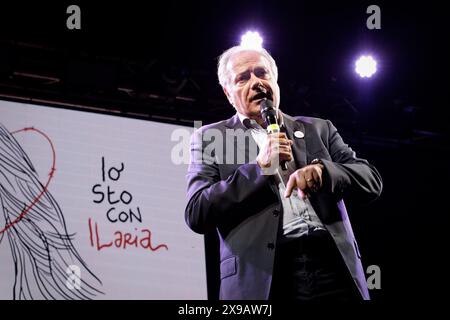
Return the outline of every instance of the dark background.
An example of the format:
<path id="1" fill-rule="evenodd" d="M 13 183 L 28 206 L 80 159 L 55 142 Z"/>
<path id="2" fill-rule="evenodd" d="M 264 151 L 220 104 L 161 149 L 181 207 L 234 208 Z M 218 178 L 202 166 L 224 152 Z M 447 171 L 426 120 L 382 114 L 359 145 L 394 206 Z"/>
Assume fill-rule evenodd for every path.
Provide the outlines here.
<path id="1" fill-rule="evenodd" d="M 358 156 L 366 158 L 378 168 L 384 180 L 384 190 L 380 199 L 368 206 L 348 206 L 363 257 L 364 266 L 376 264 L 381 267 L 381 289 L 370 292 L 375 301 L 436 300 L 444 297 L 448 282 L 446 262 L 447 256 L 448 210 L 447 206 L 449 169 L 449 128 L 446 110 L 449 106 L 449 53 L 446 47 L 450 35 L 444 5 L 437 1 L 415 3 L 407 1 L 373 2 L 363 1 L 205 1 L 162 1 L 120 1 L 114 2 L 88 1 L 28 2 L 0 3 L 0 98 L 158 121 L 189 125 L 196 119 L 209 123 L 230 117 L 235 112 L 228 104 L 217 82 L 216 73 L 217 56 L 228 47 L 238 44 L 242 33 L 249 29 L 259 30 L 264 38 L 264 46 L 271 52 L 278 64 L 282 110 L 293 115 L 308 115 L 331 119 Z M 359 79 L 353 70 L 354 59 L 361 53 L 372 53 L 380 63 L 378 73 L 371 79 Z M 368 30 L 366 9 L 371 3 L 381 7 L 381 30 Z M 81 30 L 68 30 L 66 9 L 72 3 L 81 7 Z M 211 298 L 217 297 L 216 263 L 212 258 L 208 261 Z"/>

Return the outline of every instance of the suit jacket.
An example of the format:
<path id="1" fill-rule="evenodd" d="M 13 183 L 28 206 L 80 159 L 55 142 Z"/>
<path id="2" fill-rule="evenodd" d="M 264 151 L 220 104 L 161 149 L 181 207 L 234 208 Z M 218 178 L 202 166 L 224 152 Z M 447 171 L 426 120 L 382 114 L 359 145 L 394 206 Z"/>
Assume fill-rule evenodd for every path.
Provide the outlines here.
<path id="1" fill-rule="evenodd" d="M 220 299 L 268 299 L 271 284 L 278 231 L 281 229 L 280 220 L 283 210 L 273 176 L 263 174 L 255 159 L 257 154 L 249 152 L 256 143 L 251 137 L 246 144 L 235 138 L 232 130 L 246 130 L 236 113 L 232 118 L 200 128 L 193 133 L 191 140 L 191 159 L 187 176 L 187 202 L 185 217 L 188 226 L 194 231 L 202 234 L 217 229 L 220 242 L 220 274 L 221 280 Z M 296 165 L 300 169 L 316 158 L 321 159 L 325 168 L 323 172 L 323 187 L 309 198 L 320 219 L 332 236 L 363 298 L 370 299 L 360 255 L 343 199 L 344 197 L 368 203 L 380 195 L 382 188 L 382 180 L 376 169 L 365 160 L 358 158 L 349 146 L 345 144 L 331 121 L 308 117 L 293 117 L 283 114 L 284 125 L 288 137 L 294 141 L 292 149 Z M 292 134 L 296 131 L 304 132 L 304 137 L 299 139 Z M 231 152 L 233 161 L 226 161 L 226 156 Z M 235 162 L 243 155 L 245 159 L 239 163 Z"/>

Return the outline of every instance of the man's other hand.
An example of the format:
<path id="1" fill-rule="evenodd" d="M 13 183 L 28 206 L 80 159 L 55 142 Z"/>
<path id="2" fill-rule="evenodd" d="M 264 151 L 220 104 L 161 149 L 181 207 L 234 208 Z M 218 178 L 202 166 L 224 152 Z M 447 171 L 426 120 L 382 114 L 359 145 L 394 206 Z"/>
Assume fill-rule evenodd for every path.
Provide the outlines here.
<path id="1" fill-rule="evenodd" d="M 297 188 L 299 194 L 303 199 L 307 197 L 310 193 L 318 191 L 322 186 L 322 174 L 325 167 L 321 164 L 311 164 L 297 170 L 290 175 L 286 188 L 284 196 L 286 197 L 290 197 L 293 189 Z"/>

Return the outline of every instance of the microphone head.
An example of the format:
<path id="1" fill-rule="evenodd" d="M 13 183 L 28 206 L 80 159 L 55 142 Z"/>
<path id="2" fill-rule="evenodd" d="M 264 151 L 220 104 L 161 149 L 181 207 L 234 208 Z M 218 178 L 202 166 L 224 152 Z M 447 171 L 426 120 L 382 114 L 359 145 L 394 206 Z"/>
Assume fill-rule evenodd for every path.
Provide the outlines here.
<path id="1" fill-rule="evenodd" d="M 276 123 L 277 114 L 275 109 L 273 105 L 273 101 L 269 99 L 264 99 L 260 104 L 260 110 L 262 117 L 266 122 L 267 125 L 271 124 Z"/>

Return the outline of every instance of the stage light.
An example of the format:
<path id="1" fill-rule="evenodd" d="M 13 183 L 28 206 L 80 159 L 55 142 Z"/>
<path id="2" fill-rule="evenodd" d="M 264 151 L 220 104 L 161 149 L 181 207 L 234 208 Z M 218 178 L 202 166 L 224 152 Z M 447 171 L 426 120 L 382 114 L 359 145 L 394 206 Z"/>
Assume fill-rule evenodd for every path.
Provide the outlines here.
<path id="1" fill-rule="evenodd" d="M 356 73 L 358 73 L 360 77 L 365 78 L 365 77 L 370 78 L 377 70 L 377 63 L 370 55 L 368 56 L 361 56 L 355 63 L 355 69 Z"/>
<path id="2" fill-rule="evenodd" d="M 240 46 L 245 47 L 251 49 L 261 49 L 263 40 L 259 33 L 255 31 L 248 31 L 241 37 L 241 41 Z"/>

